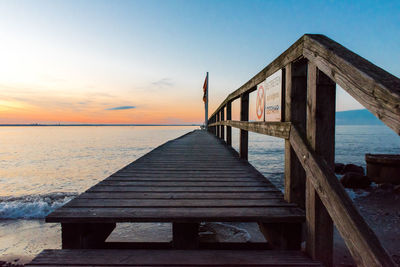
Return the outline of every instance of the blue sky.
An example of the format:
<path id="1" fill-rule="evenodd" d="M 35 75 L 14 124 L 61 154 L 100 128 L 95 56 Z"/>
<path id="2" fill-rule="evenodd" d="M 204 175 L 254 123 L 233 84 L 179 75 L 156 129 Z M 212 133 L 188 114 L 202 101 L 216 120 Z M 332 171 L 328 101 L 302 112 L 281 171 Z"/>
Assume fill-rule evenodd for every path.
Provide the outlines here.
<path id="1" fill-rule="evenodd" d="M 55 114 L 64 121 L 85 122 L 97 117 L 102 118 L 101 122 L 201 122 L 203 117 L 202 86 L 206 70 L 210 72 L 210 113 L 231 92 L 243 84 L 274 59 L 305 33 L 320 33 L 326 35 L 396 76 L 400 76 L 400 1 L 185 1 L 165 1 L 0 1 L 0 63 L 0 89 L 4 96 L 2 111 L 8 116 L 0 122 L 31 122 L 37 113 L 37 121 L 51 122 L 56 119 L 46 113 Z M 361 107 L 339 89 L 337 110 L 357 109 Z M 122 106 L 134 106 L 134 109 L 113 109 Z"/>

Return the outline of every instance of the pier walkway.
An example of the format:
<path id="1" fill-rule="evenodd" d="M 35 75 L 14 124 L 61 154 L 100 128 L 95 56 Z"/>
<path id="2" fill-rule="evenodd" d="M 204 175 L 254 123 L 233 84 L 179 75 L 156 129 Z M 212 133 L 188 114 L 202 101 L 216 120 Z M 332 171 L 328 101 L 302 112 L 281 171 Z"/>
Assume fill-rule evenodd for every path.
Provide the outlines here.
<path id="1" fill-rule="evenodd" d="M 246 161 L 240 159 L 236 152 L 207 131 L 197 130 L 164 144 L 113 174 L 46 217 L 46 222 L 57 222 L 62 224 L 63 238 L 63 248 L 80 248 L 91 247 L 90 243 L 95 243 L 97 247 L 101 247 L 98 233 L 92 236 L 97 240 L 91 241 L 86 230 L 78 231 L 77 225 L 83 228 L 91 227 L 93 232 L 98 228 L 104 233 L 113 229 L 117 222 L 173 222 L 173 245 L 177 248 L 197 247 L 198 222 L 252 222 L 301 224 L 304 220 L 304 212 L 293 204 L 283 201 L 283 194 L 261 174 Z"/>

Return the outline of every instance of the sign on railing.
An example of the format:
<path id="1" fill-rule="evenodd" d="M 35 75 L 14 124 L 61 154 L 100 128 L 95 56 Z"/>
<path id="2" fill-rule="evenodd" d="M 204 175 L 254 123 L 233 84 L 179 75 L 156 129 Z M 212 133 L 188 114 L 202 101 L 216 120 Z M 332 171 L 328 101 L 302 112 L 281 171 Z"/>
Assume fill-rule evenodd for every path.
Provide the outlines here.
<path id="1" fill-rule="evenodd" d="M 282 70 L 279 70 L 270 76 L 264 81 L 257 85 L 256 112 L 256 121 L 279 122 L 282 120 Z"/>
<path id="2" fill-rule="evenodd" d="M 256 121 L 264 121 L 265 107 L 265 81 L 263 81 L 263 82 L 257 85 L 257 89 L 256 108 Z"/>

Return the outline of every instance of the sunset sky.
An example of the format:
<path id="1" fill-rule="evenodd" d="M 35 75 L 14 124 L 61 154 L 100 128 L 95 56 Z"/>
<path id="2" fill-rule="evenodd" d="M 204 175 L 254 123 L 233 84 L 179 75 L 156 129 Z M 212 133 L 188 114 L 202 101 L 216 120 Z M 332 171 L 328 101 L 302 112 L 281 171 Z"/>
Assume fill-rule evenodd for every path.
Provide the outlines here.
<path id="1" fill-rule="evenodd" d="M 202 123 L 204 118 L 202 87 L 206 72 L 210 71 L 210 114 L 229 93 L 238 88 L 274 59 L 305 33 L 323 33 L 396 76 L 400 76 L 400 1 L 202 1 L 32 1 L 2 1 L 0 3 L 0 123 Z M 337 111 L 363 108 L 342 91 L 338 90 Z"/>

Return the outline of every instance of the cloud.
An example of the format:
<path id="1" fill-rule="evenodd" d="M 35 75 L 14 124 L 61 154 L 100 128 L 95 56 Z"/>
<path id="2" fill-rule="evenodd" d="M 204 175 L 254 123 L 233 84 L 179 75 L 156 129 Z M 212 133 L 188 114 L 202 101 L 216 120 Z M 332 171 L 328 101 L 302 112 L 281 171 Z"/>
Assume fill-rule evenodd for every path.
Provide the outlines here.
<path id="1" fill-rule="evenodd" d="M 164 86 L 169 87 L 174 85 L 174 84 L 171 79 L 167 78 L 163 78 L 163 79 L 158 80 L 151 83 L 152 85 L 160 87 L 166 87 Z"/>
<path id="2" fill-rule="evenodd" d="M 134 106 L 118 106 L 120 107 L 116 107 L 105 109 L 106 110 L 122 110 L 133 109 L 137 108 Z"/>

